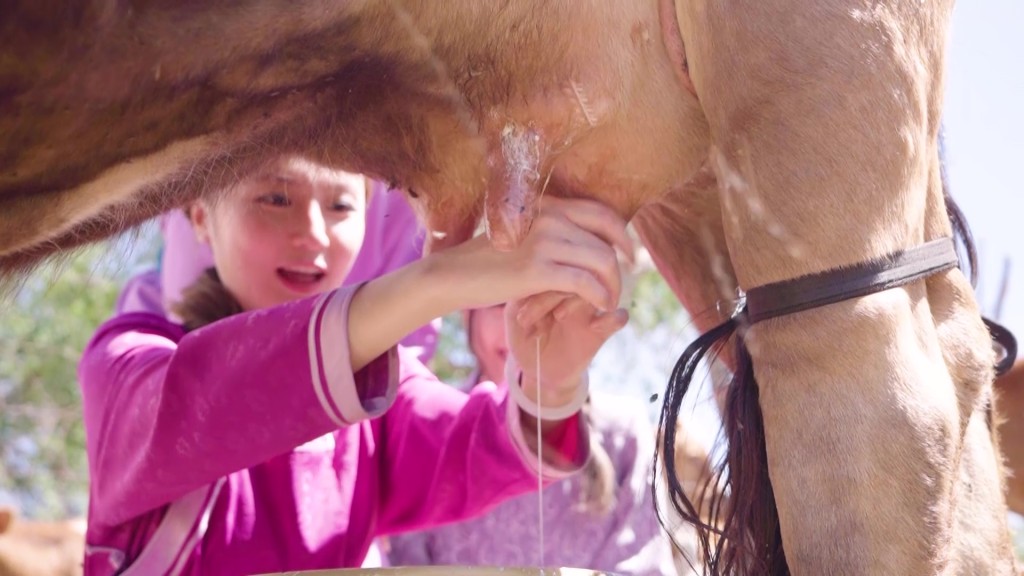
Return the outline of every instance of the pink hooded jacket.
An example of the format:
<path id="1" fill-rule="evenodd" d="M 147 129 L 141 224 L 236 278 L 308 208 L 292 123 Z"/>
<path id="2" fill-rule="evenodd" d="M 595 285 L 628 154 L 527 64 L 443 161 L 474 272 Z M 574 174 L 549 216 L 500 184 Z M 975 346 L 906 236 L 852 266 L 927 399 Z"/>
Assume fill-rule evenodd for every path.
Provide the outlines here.
<path id="1" fill-rule="evenodd" d="M 355 286 L 270 309 L 239 314 L 189 333 L 164 316 L 164 306 L 186 283 L 170 279 L 194 278 L 206 265 L 187 244 L 193 238 L 183 217 L 173 215 L 165 223 L 164 287 L 154 272 L 132 280 L 118 304 L 121 313 L 100 327 L 87 347 L 79 368 L 91 479 L 85 574 L 239 574 L 358 566 L 375 536 L 439 525 L 478 515 L 509 497 L 536 489 L 538 464 L 523 435 L 518 410 L 494 384 L 482 385 L 469 396 L 438 381 L 409 350 L 398 346 L 353 375 L 348 356 L 347 309 Z M 353 273 L 357 280 L 379 275 L 419 256 L 418 243 L 405 250 L 395 244 L 410 236 L 387 231 L 416 229 L 414 224 L 386 220 L 389 216 L 412 217 L 408 207 L 386 210 L 388 194 L 376 194 L 368 218 L 368 236 Z M 575 416 L 558 442 L 545 448 L 544 479 L 553 482 L 580 468 L 589 453 L 588 431 Z M 432 354 L 434 330 L 429 326 L 419 334 L 429 337 L 419 354 Z"/>

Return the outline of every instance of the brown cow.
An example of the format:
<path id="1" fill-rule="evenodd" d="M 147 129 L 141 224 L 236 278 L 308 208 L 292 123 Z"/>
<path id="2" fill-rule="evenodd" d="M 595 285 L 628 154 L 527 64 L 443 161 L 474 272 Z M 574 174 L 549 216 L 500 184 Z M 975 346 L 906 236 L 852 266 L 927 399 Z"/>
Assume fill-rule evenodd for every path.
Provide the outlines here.
<path id="1" fill-rule="evenodd" d="M 14 0 L 4 3 L 0 49 L 0 271 L 7 280 L 50 255 L 117 232 L 225 184 L 282 151 L 392 181 L 407 190 L 424 215 L 436 246 L 463 241 L 483 216 L 494 242 L 507 246 L 521 239 L 542 194 L 597 197 L 634 220 L 660 271 L 703 330 L 716 323 L 715 301 L 734 292 L 873 259 L 952 234 L 942 192 L 938 144 L 951 0 L 821 0 L 797 3 L 790 0 L 647 0 L 375 1 L 210 0 L 203 2 Z M 985 424 L 994 356 L 969 283 L 960 270 L 950 270 L 899 288 L 756 324 L 746 334 L 763 417 L 766 464 L 777 512 L 761 520 L 778 528 L 786 553 L 761 547 L 761 529 L 743 517 L 721 544 L 734 552 L 718 570 L 812 574 L 1007 574 L 1015 570 L 994 443 Z M 743 488 L 730 498 L 757 496 Z"/>
<path id="2" fill-rule="evenodd" d="M 1009 473 L 1006 479 L 1006 492 L 1008 505 L 1015 513 L 1024 515 L 1024 360 L 1016 362 L 1009 372 L 996 379 L 995 384 L 996 402 L 1000 447 L 1004 456 Z"/>
<path id="3" fill-rule="evenodd" d="M 20 519 L 11 508 L 0 508 L 0 576 L 77 576 L 82 574 L 82 560 L 84 556 L 85 534 L 84 519 L 53 522 L 46 522 Z"/>

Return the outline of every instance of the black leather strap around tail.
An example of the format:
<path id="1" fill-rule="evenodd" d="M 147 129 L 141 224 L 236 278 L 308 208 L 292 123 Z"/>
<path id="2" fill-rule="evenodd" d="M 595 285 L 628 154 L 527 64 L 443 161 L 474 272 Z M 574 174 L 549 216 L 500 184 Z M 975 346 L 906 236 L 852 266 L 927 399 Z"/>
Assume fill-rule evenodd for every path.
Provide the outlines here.
<path id="1" fill-rule="evenodd" d="M 654 464 L 654 473 L 658 474 L 659 460 L 664 464 L 669 485 L 670 503 L 678 514 L 696 527 L 703 561 L 713 573 L 733 573 L 739 570 L 770 574 L 788 574 L 765 449 L 763 420 L 758 403 L 758 392 L 750 357 L 741 338 L 737 341 L 736 372 L 730 385 L 723 420 L 728 441 L 727 460 L 719 466 L 713 481 L 729 491 L 730 504 L 726 510 L 720 502 L 710 504 L 708 509 L 690 499 L 679 481 L 675 465 L 675 424 L 678 420 L 683 399 L 701 362 L 746 325 L 898 287 L 956 267 L 959 261 L 951 238 L 944 238 L 868 262 L 753 288 L 739 299 L 728 319 L 699 337 L 683 352 L 675 366 L 666 389 L 659 426 L 664 433 Z M 985 319 L 993 340 L 1003 347 L 1004 354 L 995 367 L 1000 374 L 1012 364 L 1016 354 L 1016 343 L 1008 330 Z M 718 546 L 710 546 L 712 535 L 720 536 Z M 988 422 L 991 430 L 991 404 Z M 712 518 L 705 521 L 704 512 Z"/>
<path id="2" fill-rule="evenodd" d="M 756 287 L 746 293 L 746 307 L 749 321 L 753 323 L 876 293 L 908 284 L 929 276 L 955 268 L 958 264 L 958 258 L 952 238 L 945 237 L 880 258 L 848 266 Z"/>
<path id="3" fill-rule="evenodd" d="M 902 250 L 874 260 L 756 287 L 746 293 L 744 315 L 751 324 L 773 318 L 872 294 L 905 285 L 954 268 L 959 264 L 953 238 L 943 237 L 912 248 Z M 996 366 L 997 374 L 1002 374 L 1012 366 L 1016 356 L 1016 342 L 1009 330 L 984 318 L 994 341 L 1000 345 L 1004 353 Z"/>

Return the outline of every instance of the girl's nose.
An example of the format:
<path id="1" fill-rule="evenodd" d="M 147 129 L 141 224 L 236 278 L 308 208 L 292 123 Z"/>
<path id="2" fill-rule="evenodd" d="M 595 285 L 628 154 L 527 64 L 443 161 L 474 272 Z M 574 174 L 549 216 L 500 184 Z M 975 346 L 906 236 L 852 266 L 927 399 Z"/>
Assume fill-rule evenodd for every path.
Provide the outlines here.
<path id="1" fill-rule="evenodd" d="M 301 220 L 301 224 L 297 227 L 295 239 L 297 243 L 314 250 L 318 251 L 327 247 L 329 243 L 327 231 L 327 226 L 322 208 L 319 202 L 311 200 L 305 212 L 305 216 Z"/>

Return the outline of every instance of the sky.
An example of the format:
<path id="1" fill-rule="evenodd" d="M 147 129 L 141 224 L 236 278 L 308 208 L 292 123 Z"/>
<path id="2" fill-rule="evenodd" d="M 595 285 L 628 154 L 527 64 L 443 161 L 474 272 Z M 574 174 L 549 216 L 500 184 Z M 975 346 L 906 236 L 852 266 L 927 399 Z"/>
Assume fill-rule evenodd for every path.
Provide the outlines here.
<path id="1" fill-rule="evenodd" d="M 1024 180 L 1018 172 L 1024 164 L 1024 0 L 970 0 L 958 2 L 954 12 L 951 43 L 949 47 L 944 118 L 946 137 L 948 171 L 953 195 L 965 213 L 981 253 L 981 275 L 977 294 L 984 313 L 993 315 L 1006 258 L 1010 261 L 1009 287 L 1003 305 L 1001 319 L 1024 343 Z"/>

